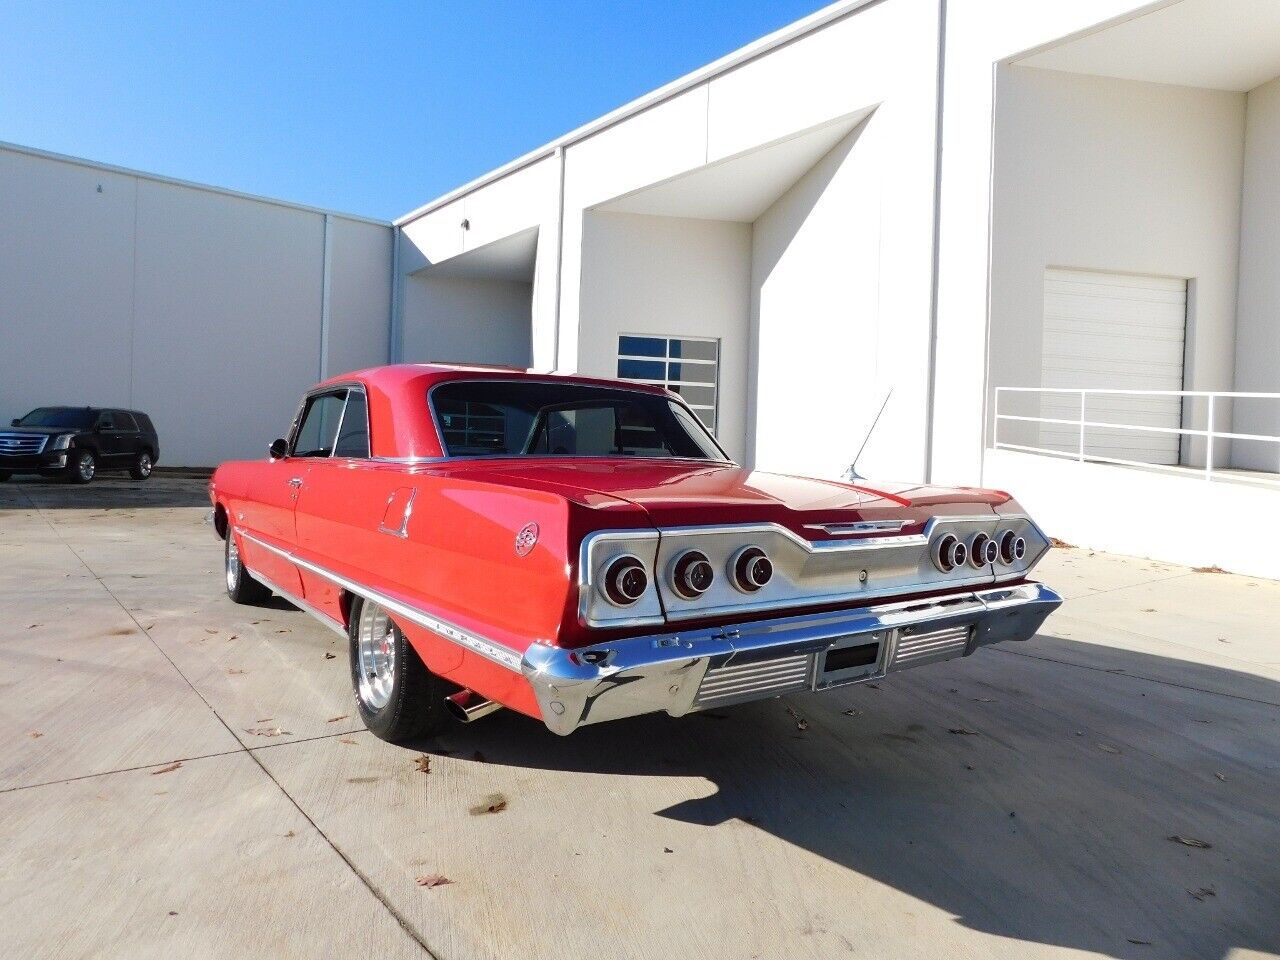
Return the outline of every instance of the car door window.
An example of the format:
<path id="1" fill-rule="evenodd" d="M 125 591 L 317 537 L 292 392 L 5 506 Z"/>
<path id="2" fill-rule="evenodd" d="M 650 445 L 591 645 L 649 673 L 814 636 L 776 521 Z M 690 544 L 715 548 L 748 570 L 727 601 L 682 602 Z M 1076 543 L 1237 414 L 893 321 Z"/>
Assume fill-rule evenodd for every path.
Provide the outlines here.
<path id="1" fill-rule="evenodd" d="M 96 425 L 96 429 L 104 431 L 110 431 L 116 429 L 114 418 L 110 411 L 102 411 L 99 415 Z"/>
<path id="2" fill-rule="evenodd" d="M 334 457 L 368 458 L 370 454 L 367 406 L 366 396 L 362 389 L 351 389 L 348 394 L 339 432 L 333 453 Z"/>
<path id="3" fill-rule="evenodd" d="M 299 457 L 328 457 L 333 454 L 337 433 L 339 429 L 346 391 L 322 394 L 308 398 L 304 411 L 291 448 L 291 455 Z"/>
<path id="4" fill-rule="evenodd" d="M 113 411 L 113 416 L 115 425 L 115 429 L 128 432 L 137 432 L 138 428 L 137 424 L 132 415 L 124 411 Z"/>

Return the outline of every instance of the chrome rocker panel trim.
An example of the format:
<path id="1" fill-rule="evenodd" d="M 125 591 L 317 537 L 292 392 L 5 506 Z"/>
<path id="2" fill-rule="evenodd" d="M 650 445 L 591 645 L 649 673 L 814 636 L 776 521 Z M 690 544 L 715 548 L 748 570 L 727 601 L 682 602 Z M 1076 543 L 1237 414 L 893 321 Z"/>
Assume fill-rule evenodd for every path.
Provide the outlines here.
<path id="1" fill-rule="evenodd" d="M 475 635 L 402 600 L 352 580 L 301 557 L 295 552 L 278 547 L 240 529 L 239 535 L 256 544 L 360 597 L 377 603 L 392 613 L 429 630 L 514 672 L 521 671 L 521 656 L 517 651 L 491 640 Z M 258 573 L 251 572 L 255 578 L 263 581 L 268 587 L 296 604 L 298 600 L 266 582 Z M 301 608 L 312 613 L 328 625 L 334 621 L 304 603 Z"/>
<path id="2" fill-rule="evenodd" d="M 536 695 L 547 727 L 564 736 L 582 725 L 661 711 L 677 717 L 708 706 L 708 698 L 720 703 L 760 699 L 804 689 L 817 690 L 871 679 L 912 666 L 967 655 L 979 647 L 1003 641 L 1029 639 L 1063 600 L 1055 591 L 1035 581 L 1017 585 L 951 593 L 924 601 L 901 602 L 819 615 L 806 615 L 668 634 L 630 638 L 574 650 L 535 644 L 524 653 L 522 668 Z M 877 658 L 863 670 L 841 670 L 838 677 L 819 675 L 828 651 L 859 644 L 879 643 Z M 718 674 L 714 696 L 699 696 L 711 670 Z M 904 640 L 916 645 L 901 658 L 894 653 Z"/>

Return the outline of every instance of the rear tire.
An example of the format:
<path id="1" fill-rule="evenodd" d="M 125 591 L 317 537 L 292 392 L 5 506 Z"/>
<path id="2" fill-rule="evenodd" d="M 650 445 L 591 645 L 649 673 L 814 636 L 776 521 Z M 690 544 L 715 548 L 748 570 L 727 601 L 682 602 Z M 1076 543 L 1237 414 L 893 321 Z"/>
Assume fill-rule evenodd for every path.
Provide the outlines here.
<path id="1" fill-rule="evenodd" d="M 130 468 L 130 477 L 136 481 L 142 481 L 147 479 L 151 475 L 153 468 L 153 463 L 150 451 L 144 450 L 139 452 Z"/>
<path id="2" fill-rule="evenodd" d="M 271 591 L 252 577 L 240 558 L 239 548 L 236 542 L 234 529 L 228 527 L 224 548 L 224 566 L 227 594 L 234 603 L 249 605 L 260 605 L 270 598 Z"/>
<path id="3" fill-rule="evenodd" d="M 429 672 L 416 652 L 386 611 L 373 601 L 358 599 L 353 601 L 348 629 L 353 690 L 361 718 L 369 730 L 382 740 L 399 744 L 431 736 L 445 731 L 456 722 L 445 708 L 444 698 L 459 688 Z"/>
<path id="4" fill-rule="evenodd" d="M 67 475 L 70 482 L 74 484 L 88 484 L 96 477 L 97 459 L 92 450 L 83 449 L 75 452 L 70 458 L 67 468 Z"/>

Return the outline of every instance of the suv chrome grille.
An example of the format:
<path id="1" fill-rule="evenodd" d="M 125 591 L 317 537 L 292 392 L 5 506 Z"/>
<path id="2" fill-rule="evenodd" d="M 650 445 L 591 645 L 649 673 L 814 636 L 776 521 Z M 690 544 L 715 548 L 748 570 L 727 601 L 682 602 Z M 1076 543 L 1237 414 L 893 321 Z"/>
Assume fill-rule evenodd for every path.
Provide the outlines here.
<path id="1" fill-rule="evenodd" d="M 27 456 L 42 453 L 48 439 L 48 435 L 7 432 L 9 433 L 0 433 L 0 455 L 18 455 Z"/>
<path id="2" fill-rule="evenodd" d="M 809 688 L 812 654 L 801 654 L 742 664 L 730 663 L 724 666 L 708 670 L 700 687 L 696 704 L 702 706 L 727 702 L 739 698 L 747 699 L 774 695 Z"/>
<path id="3" fill-rule="evenodd" d="M 963 655 L 966 649 L 971 630 L 971 625 L 960 625 L 927 632 L 900 634 L 894 650 L 890 670 L 902 669 L 950 659 Z"/>

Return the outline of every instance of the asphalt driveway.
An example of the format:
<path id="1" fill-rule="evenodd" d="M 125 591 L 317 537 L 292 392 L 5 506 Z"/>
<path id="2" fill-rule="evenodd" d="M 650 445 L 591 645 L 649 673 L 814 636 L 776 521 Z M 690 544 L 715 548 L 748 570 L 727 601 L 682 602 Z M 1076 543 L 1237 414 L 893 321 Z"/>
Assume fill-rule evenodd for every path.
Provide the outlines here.
<path id="1" fill-rule="evenodd" d="M 565 740 L 504 711 L 410 750 L 378 742 L 354 718 L 342 640 L 284 602 L 257 609 L 234 606 L 221 589 L 221 544 L 205 523 L 204 481 L 157 476 L 144 485 L 107 478 L 81 488 L 37 481 L 0 484 L 0 952 L 6 957 L 281 957 L 598 958 L 1009 957 L 1237 958 L 1280 954 L 1280 584 L 1073 549 L 1057 550 L 1038 572 L 1070 598 L 1035 640 L 828 694 L 764 702 L 679 720 L 658 716 L 587 728 Z"/>

